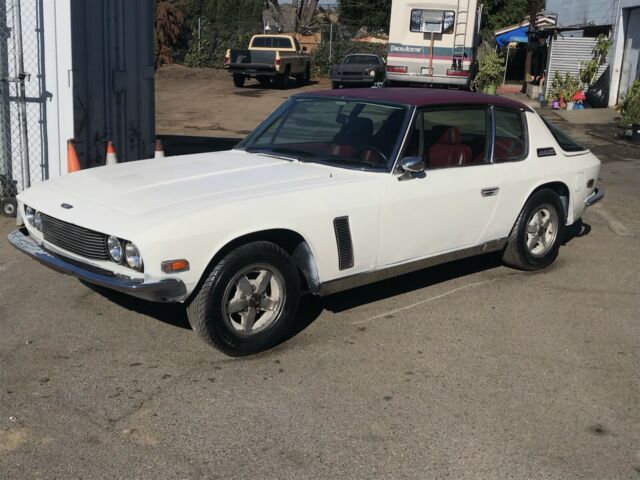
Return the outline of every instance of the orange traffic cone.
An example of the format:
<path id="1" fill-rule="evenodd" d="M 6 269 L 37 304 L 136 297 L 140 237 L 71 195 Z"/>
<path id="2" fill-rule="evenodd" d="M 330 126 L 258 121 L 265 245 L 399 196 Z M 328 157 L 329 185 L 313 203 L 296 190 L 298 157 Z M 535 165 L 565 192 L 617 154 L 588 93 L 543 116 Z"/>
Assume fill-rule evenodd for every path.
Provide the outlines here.
<path id="1" fill-rule="evenodd" d="M 116 151 L 112 141 L 109 141 L 107 146 L 106 161 L 106 165 L 114 165 L 118 163 L 118 161 Z"/>
<path id="2" fill-rule="evenodd" d="M 75 147 L 75 140 L 70 138 L 67 142 L 67 173 L 72 173 L 81 170 L 79 159 Z"/>
<path id="3" fill-rule="evenodd" d="M 155 145 L 155 154 L 154 158 L 156 159 L 165 158 L 165 154 L 162 142 L 160 139 L 157 139 Z"/>

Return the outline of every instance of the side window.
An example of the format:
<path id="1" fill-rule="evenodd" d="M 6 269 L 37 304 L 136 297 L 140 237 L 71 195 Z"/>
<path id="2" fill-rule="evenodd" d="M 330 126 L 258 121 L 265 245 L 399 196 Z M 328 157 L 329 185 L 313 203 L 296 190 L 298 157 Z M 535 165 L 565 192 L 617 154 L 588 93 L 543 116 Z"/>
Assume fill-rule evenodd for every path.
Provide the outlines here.
<path id="1" fill-rule="evenodd" d="M 494 111 L 495 131 L 494 162 L 506 162 L 523 160 L 527 154 L 527 134 L 522 112 L 511 110 L 496 109 Z"/>
<path id="2" fill-rule="evenodd" d="M 460 107 L 462 108 L 429 110 L 418 113 L 405 152 L 405 156 L 421 156 L 424 160 L 428 169 L 433 169 L 488 164 L 487 151 L 487 108 Z"/>

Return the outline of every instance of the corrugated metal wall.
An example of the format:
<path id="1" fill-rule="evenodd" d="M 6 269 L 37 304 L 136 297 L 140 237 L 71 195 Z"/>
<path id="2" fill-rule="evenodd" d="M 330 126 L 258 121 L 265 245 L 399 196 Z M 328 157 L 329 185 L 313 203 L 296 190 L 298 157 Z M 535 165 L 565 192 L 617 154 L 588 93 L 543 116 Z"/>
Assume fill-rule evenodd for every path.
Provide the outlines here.
<path id="1" fill-rule="evenodd" d="M 559 36 L 552 41 L 547 69 L 547 79 L 545 89 L 545 95 L 548 97 L 555 92 L 552 91 L 552 83 L 556 72 L 560 72 L 563 76 L 566 71 L 578 79 L 580 70 L 584 64 L 592 59 L 593 55 L 592 51 L 597 42 L 597 38 L 571 37 L 565 37 Z M 601 66 L 598 72 L 598 78 L 603 73 L 606 68 L 606 64 Z"/>
<path id="2" fill-rule="evenodd" d="M 618 0 L 547 0 L 545 10 L 558 14 L 557 26 L 562 28 L 579 25 L 613 25 L 616 18 L 618 7 Z"/>
<path id="3" fill-rule="evenodd" d="M 106 141 L 112 140 L 116 146 L 120 162 L 153 157 L 155 134 L 153 32 L 154 0 L 72 0 L 71 7 L 74 97 L 74 128 L 78 154 L 84 168 L 105 164 Z"/>

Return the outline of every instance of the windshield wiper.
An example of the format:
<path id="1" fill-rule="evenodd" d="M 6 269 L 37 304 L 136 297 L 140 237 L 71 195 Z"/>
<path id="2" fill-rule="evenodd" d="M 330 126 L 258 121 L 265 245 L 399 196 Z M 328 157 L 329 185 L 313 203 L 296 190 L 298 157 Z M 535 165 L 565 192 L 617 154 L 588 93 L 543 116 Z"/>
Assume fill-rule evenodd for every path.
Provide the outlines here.
<path id="1" fill-rule="evenodd" d="M 281 148 L 249 148 L 245 150 L 250 153 L 274 154 L 278 154 L 291 155 L 294 157 L 281 157 L 283 158 L 292 159 L 300 161 L 305 161 L 301 157 L 310 157 L 314 155 L 307 151 L 288 148 L 283 147 Z"/>

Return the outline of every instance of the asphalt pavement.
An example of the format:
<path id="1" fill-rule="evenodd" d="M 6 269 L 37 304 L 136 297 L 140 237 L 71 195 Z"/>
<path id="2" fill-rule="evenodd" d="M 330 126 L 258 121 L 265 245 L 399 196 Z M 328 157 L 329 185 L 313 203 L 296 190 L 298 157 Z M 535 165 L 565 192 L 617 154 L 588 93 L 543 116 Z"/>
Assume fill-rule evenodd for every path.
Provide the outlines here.
<path id="1" fill-rule="evenodd" d="M 299 332 L 278 348 L 251 358 L 231 359 L 209 348 L 190 331 L 184 312 L 179 306 L 151 304 L 93 288 L 42 267 L 0 240 L 0 478 L 5 479 L 159 479 L 403 479 L 458 478 L 640 479 L 640 149 L 610 138 L 596 126 L 562 125 L 591 146 L 604 160 L 600 183 L 606 190 L 606 199 L 587 213 L 582 224 L 571 229 L 556 264 L 543 272 L 525 273 L 506 268 L 492 255 L 453 263 L 319 300 L 305 300 Z M 10 219 L 1 219 L 0 232 L 4 238 L 14 226 Z"/>

